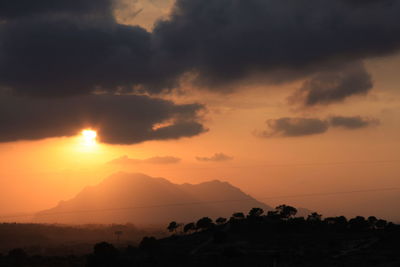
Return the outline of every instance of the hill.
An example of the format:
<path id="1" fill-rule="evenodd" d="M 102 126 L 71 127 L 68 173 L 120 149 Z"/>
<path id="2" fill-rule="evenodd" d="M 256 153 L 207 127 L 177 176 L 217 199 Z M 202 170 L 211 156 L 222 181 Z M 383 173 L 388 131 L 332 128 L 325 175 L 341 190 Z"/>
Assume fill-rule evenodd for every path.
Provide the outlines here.
<path id="1" fill-rule="evenodd" d="M 190 184 L 177 185 L 163 178 L 155 178 L 140 174 L 118 173 L 109 177 L 98 185 L 86 188 L 70 200 L 60 202 L 56 207 L 37 213 L 34 222 L 47 223 L 79 224 L 88 223 L 133 223 L 139 225 L 164 224 L 172 220 L 184 222 L 191 221 L 203 216 L 217 217 L 222 216 L 229 216 L 234 212 L 246 212 L 252 208 L 257 207 L 270 211 L 272 208 L 260 202 L 228 183 L 217 180 L 194 185 Z"/>
<path id="2" fill-rule="evenodd" d="M 193 223 L 178 226 L 184 229 L 189 225 L 194 226 L 188 231 L 173 231 L 171 236 L 158 239 L 151 236 L 145 236 L 139 244 L 132 242 L 122 242 L 118 238 L 112 242 L 101 242 L 94 245 L 92 254 L 70 254 L 83 247 L 72 246 L 62 250 L 58 247 L 56 251 L 64 254 L 53 253 L 39 254 L 33 254 L 23 249 L 14 249 L 4 256 L 0 256 L 0 266 L 84 266 L 88 267 L 111 266 L 115 267 L 132 266 L 152 267 L 157 266 L 191 266 L 195 267 L 210 266 L 227 266 L 231 267 L 242 266 L 302 266 L 317 267 L 321 266 L 334 267 L 338 266 L 349 267 L 355 266 L 376 267 L 400 266 L 400 256 L 398 252 L 400 248 L 400 226 L 372 216 L 367 218 L 359 216 L 349 219 L 343 216 L 322 218 L 317 212 L 306 218 L 296 217 L 296 208 L 280 204 L 275 210 L 264 213 L 258 209 L 254 209 L 245 216 L 234 216 L 225 222 L 213 221 L 209 217 L 200 218 Z M 69 234 L 76 233 L 77 229 L 65 231 Z M 98 238 L 107 233 L 95 232 Z M 132 229 L 136 239 L 138 232 Z M 119 225 L 118 229 L 125 231 L 130 228 L 121 229 Z M 8 229 L 14 225 L 7 225 Z M 40 229 L 41 226 L 33 226 Z"/>

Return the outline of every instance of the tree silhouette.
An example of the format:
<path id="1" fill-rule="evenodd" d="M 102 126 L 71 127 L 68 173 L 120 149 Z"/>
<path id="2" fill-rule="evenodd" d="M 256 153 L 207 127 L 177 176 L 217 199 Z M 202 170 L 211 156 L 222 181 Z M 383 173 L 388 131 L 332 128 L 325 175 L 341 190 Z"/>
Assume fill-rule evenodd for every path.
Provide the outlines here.
<path id="1" fill-rule="evenodd" d="M 277 219 L 281 219 L 281 218 L 278 211 L 274 210 L 275 211 L 268 211 L 267 214 L 267 218 L 276 220 Z"/>
<path id="2" fill-rule="evenodd" d="M 332 226 L 337 229 L 344 230 L 347 228 L 348 228 L 348 223 L 347 218 L 343 216 L 338 216 L 340 217 L 328 217 L 323 220 L 324 223 L 328 225 Z"/>
<path id="3" fill-rule="evenodd" d="M 346 217 L 342 216 L 338 216 L 340 217 L 336 217 L 335 220 L 335 224 L 340 226 L 343 227 L 347 226 L 348 221 Z"/>
<path id="4" fill-rule="evenodd" d="M 186 233 L 191 232 L 196 230 L 196 226 L 195 223 L 191 222 L 193 223 L 189 223 L 185 225 L 183 230 L 185 234 Z"/>
<path id="5" fill-rule="evenodd" d="M 311 213 L 309 216 L 308 214 L 307 221 L 312 222 L 321 222 L 322 216 L 323 215 L 316 213 L 318 212 L 315 212 Z"/>
<path id="6" fill-rule="evenodd" d="M 139 246 L 140 249 L 149 252 L 153 252 L 157 250 L 159 246 L 159 244 L 156 238 L 154 237 L 144 237 L 140 243 Z"/>
<path id="7" fill-rule="evenodd" d="M 372 229 L 376 229 L 377 228 L 376 225 L 377 221 L 378 223 L 378 219 L 374 216 L 369 216 L 367 220 L 370 228 Z"/>
<path id="8" fill-rule="evenodd" d="M 400 235 L 400 226 L 372 216 L 366 218 L 359 216 L 348 221 L 344 216 L 323 218 L 316 212 L 309 214 L 307 218 L 301 217 L 293 217 L 295 213 L 290 206 L 282 205 L 264 216 L 262 210 L 258 208 L 251 209 L 246 217 L 241 213 L 233 214 L 238 219 L 232 219 L 227 223 L 227 219 L 220 217 L 214 221 L 208 217 L 204 217 L 197 221 L 181 225 L 176 222 L 171 222 L 167 228 L 171 231 L 181 231 L 188 234 L 157 239 L 153 237 L 144 237 L 138 246 L 128 245 L 124 248 L 121 243 L 117 248 L 106 242 L 96 244 L 89 255 L 80 254 L 68 256 L 60 253 L 70 253 L 72 247 L 55 247 L 54 252 L 61 256 L 43 255 L 37 254 L 40 248 L 26 246 L 32 256 L 28 255 L 21 248 L 10 251 L 8 255 L 0 255 L 0 266 L 86 266 L 90 267 L 157 266 L 275 266 L 320 266 L 321 260 L 328 266 L 338 265 L 338 255 L 345 266 L 354 266 L 355 261 L 361 266 L 379 266 L 388 259 L 387 266 L 398 266 L 398 247 Z M 123 231 L 127 238 L 134 238 L 131 231 L 121 225 L 113 225 L 111 229 L 107 228 L 104 232 L 93 231 L 96 227 L 88 229 L 96 233 L 96 238 L 104 233 L 114 236 L 119 230 Z M 4 236 L 7 240 L 0 240 L 0 246 L 11 239 L 18 232 L 14 228 L 18 225 L 2 223 L 1 227 L 0 236 Z M 33 230 L 39 232 L 41 225 L 26 225 L 29 239 Z M 58 227 L 50 230 L 59 233 Z M 65 231 L 67 235 L 71 235 L 71 231 Z M 5 233 L 12 232 L 9 238 Z M 38 234 L 31 237 L 38 239 Z M 78 246 L 76 251 L 82 253 Z M 193 234 L 197 229 L 202 230 Z M 302 251 L 298 254 L 299 246 Z M 83 235 L 84 231 L 77 232 Z M 135 229 L 134 236 L 138 233 Z"/>
<path id="9" fill-rule="evenodd" d="M 216 219 L 216 223 L 219 225 L 221 225 L 227 222 L 227 219 L 222 217 L 220 217 Z"/>
<path id="10" fill-rule="evenodd" d="M 173 221 L 168 225 L 167 230 L 170 232 L 176 232 L 177 228 L 178 228 L 182 225 L 174 221 Z"/>
<path id="11" fill-rule="evenodd" d="M 196 228 L 202 230 L 206 230 L 212 228 L 214 225 L 213 220 L 208 217 L 204 217 L 200 219 L 199 219 L 196 224 Z"/>
<path id="12" fill-rule="evenodd" d="M 108 267 L 115 266 L 118 256 L 118 251 L 113 245 L 106 242 L 103 242 L 95 244 L 93 254 L 89 257 L 87 266 L 97 266 L 95 267 L 100 266 Z"/>
<path id="13" fill-rule="evenodd" d="M 281 217 L 281 218 L 288 219 L 295 216 L 297 213 L 297 209 L 293 207 L 286 205 L 279 205 L 281 206 L 277 206 L 276 209 Z"/>
<path id="14" fill-rule="evenodd" d="M 264 210 L 260 208 L 252 208 L 249 213 L 249 217 L 260 217 L 264 212 Z"/>
<path id="15" fill-rule="evenodd" d="M 106 242 L 101 242 L 103 243 L 97 243 L 94 247 L 94 254 L 99 255 L 114 255 L 116 251 L 115 247 L 113 245 Z"/>
<path id="16" fill-rule="evenodd" d="M 386 220 L 380 219 L 375 223 L 377 224 L 375 224 L 377 229 L 384 229 L 386 228 L 388 224 Z"/>
<path id="17" fill-rule="evenodd" d="M 245 217 L 244 213 L 240 212 L 236 212 L 238 213 L 233 213 L 232 216 L 232 218 L 238 220 L 245 219 Z"/>
<path id="18" fill-rule="evenodd" d="M 369 224 L 367 220 L 363 217 L 361 216 L 357 216 L 357 217 L 350 219 L 348 223 L 350 228 L 350 229 L 358 231 L 367 229 L 369 228 Z"/>

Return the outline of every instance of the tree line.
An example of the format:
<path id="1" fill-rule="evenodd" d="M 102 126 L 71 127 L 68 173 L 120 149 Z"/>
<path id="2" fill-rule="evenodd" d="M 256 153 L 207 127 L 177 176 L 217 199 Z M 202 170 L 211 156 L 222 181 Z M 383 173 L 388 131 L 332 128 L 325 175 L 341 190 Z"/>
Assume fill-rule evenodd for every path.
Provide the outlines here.
<path id="1" fill-rule="evenodd" d="M 247 215 L 242 212 L 236 212 L 232 214 L 230 218 L 218 217 L 215 221 L 208 217 L 201 218 L 195 222 L 183 223 L 179 223 L 175 221 L 170 222 L 167 227 L 168 231 L 174 234 L 190 234 L 195 232 L 207 230 L 223 225 L 236 223 L 242 221 L 255 221 L 268 223 L 288 222 L 302 224 L 338 226 L 344 229 L 361 230 L 373 230 L 384 229 L 389 226 L 394 225 L 384 220 L 371 215 L 367 218 L 361 216 L 357 216 L 348 220 L 347 218 L 343 216 L 322 218 L 324 217 L 317 212 L 313 212 L 306 217 L 296 217 L 298 210 L 294 207 L 287 205 L 279 205 L 273 210 L 265 212 L 262 208 L 252 208 Z"/>

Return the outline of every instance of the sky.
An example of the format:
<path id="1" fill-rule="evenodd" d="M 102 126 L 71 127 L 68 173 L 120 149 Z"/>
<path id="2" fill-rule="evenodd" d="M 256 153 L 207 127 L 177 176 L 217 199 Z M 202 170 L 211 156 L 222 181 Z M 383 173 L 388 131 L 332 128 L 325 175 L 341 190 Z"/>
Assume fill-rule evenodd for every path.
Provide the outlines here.
<path id="1" fill-rule="evenodd" d="M 400 65 L 400 0 L 353 0 L 217 0 L 213 1 L 195 0 L 82 0 L 72 3 L 66 0 L 43 0 L 37 1 L 9 0 L 0 2 L 0 215 L 29 213 L 53 207 L 61 200 L 70 199 L 86 186 L 96 184 L 116 171 L 139 172 L 167 179 L 176 183 L 197 183 L 216 179 L 227 181 L 272 206 L 284 203 L 319 211 L 327 215 L 374 215 L 400 221 L 394 210 L 400 199 L 400 97 L 398 72 Z M 85 128 L 97 131 L 96 144 L 89 144 L 81 133 Z"/>

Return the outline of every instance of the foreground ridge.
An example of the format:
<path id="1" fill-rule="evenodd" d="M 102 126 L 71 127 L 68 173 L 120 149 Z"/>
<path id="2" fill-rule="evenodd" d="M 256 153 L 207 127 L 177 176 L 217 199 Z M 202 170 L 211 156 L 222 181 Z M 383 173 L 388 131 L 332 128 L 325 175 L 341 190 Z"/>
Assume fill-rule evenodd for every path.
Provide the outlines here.
<path id="1" fill-rule="evenodd" d="M 398 241 L 400 237 L 400 225 L 395 224 L 372 216 L 366 218 L 359 216 L 349 219 L 343 216 L 325 218 L 320 214 L 314 212 L 305 217 L 296 217 L 297 209 L 287 205 L 279 205 L 275 209 L 266 212 L 261 208 L 253 208 L 246 214 L 239 212 L 233 214 L 229 218 L 219 217 L 214 220 L 209 217 L 204 217 L 192 222 L 181 223 L 174 221 L 170 222 L 165 229 L 169 232 L 169 236 L 158 238 L 151 235 L 146 236 L 139 242 L 135 244 L 127 244 L 119 239 L 126 234 L 122 228 L 114 228 L 116 238 L 115 242 L 100 242 L 94 245 L 93 253 L 84 255 L 64 256 L 37 256 L 29 255 L 22 249 L 15 249 L 9 252 L 7 256 L 0 257 L 0 266 L 55 266 L 53 264 L 71 266 L 180 266 L 333 266 L 400 266 L 400 246 Z"/>

